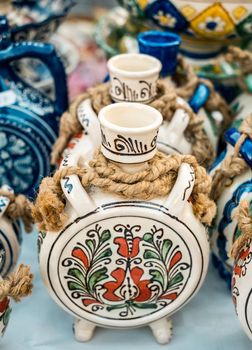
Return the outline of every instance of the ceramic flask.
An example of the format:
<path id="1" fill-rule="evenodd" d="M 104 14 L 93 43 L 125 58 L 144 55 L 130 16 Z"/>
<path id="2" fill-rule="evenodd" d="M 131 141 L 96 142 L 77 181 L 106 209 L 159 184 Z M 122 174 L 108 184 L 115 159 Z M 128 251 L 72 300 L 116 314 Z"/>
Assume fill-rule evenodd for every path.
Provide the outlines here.
<path id="1" fill-rule="evenodd" d="M 189 301 L 199 289 L 205 277 L 208 264 L 209 246 L 205 228 L 194 216 L 189 198 L 194 185 L 194 170 L 184 162 L 180 168 L 176 182 L 168 196 L 147 201 L 126 199 L 112 193 L 105 193 L 94 186 L 89 192 L 84 190 L 77 175 L 68 176 L 60 182 L 66 199 L 66 209 L 69 219 L 64 228 L 59 232 L 41 232 L 38 239 L 40 268 L 43 280 L 52 298 L 64 309 L 75 317 L 74 330 L 76 340 L 87 341 L 92 337 L 95 327 L 130 328 L 149 325 L 158 343 L 167 343 L 171 336 L 171 322 L 168 318 Z M 116 103 L 103 108 L 99 114 L 99 120 L 101 132 L 101 151 L 105 157 L 120 166 L 123 171 L 133 174 L 145 169 L 147 163 L 156 153 L 156 141 L 158 130 L 162 122 L 161 113 L 149 106 L 136 103 Z M 86 146 L 84 137 L 73 146 L 70 152 L 62 161 L 61 168 L 84 164 L 83 150 Z"/>
<path id="2" fill-rule="evenodd" d="M 12 271 L 15 266 L 17 261 L 20 254 L 21 242 L 22 244 L 21 226 L 19 221 L 11 221 L 6 215 L 6 211 L 10 202 L 8 197 L 0 196 L 0 259 L 0 276 L 5 277 L 8 273 Z M 0 189 L 6 190 L 13 193 L 13 189 L 5 185 Z"/>
<path id="3" fill-rule="evenodd" d="M 242 199 L 250 201 L 252 198 L 252 174 L 251 170 L 252 164 L 252 141 L 248 137 L 240 148 L 240 155 L 250 167 L 240 175 L 235 176 L 225 187 L 217 202 L 217 215 L 214 222 L 211 241 L 212 241 L 213 259 L 214 264 L 219 271 L 221 276 L 225 279 L 230 287 L 233 264 L 233 260 L 228 256 L 235 239 L 235 234 L 237 227 L 237 221 L 234 215 L 237 208 Z M 226 159 L 234 153 L 234 147 L 241 134 L 236 128 L 230 128 L 225 134 L 226 148 L 216 160 L 210 172 L 211 177 L 218 170 Z"/>
<path id="4" fill-rule="evenodd" d="M 237 252 L 234 262 L 233 268 L 232 283 L 232 296 L 238 318 L 244 330 L 248 337 L 252 340 L 252 329 L 251 294 L 252 290 L 251 286 L 252 276 L 252 242 L 251 238 L 247 238 L 243 243 L 241 247 Z M 236 231 L 235 237 L 238 237 L 243 234 L 238 227 Z M 251 219 L 251 200 L 250 203 L 250 211 L 249 215 Z"/>
<path id="5" fill-rule="evenodd" d="M 15 43 L 10 40 L 10 30 L 7 21 L 5 17 L 0 17 L 0 124 L 0 185 L 7 184 L 13 188 L 16 193 L 20 193 L 34 197 L 35 190 L 39 184 L 42 177 L 46 175 L 51 171 L 50 160 L 50 153 L 58 132 L 59 117 L 68 107 L 67 91 L 64 67 L 53 46 L 49 44 L 30 42 L 25 42 Z M 49 70 L 53 78 L 55 89 L 55 100 L 53 101 L 48 98 L 42 93 L 31 86 L 25 81 L 25 77 L 21 77 L 16 73 L 12 67 L 12 63 L 24 58 L 32 58 L 41 61 Z"/>

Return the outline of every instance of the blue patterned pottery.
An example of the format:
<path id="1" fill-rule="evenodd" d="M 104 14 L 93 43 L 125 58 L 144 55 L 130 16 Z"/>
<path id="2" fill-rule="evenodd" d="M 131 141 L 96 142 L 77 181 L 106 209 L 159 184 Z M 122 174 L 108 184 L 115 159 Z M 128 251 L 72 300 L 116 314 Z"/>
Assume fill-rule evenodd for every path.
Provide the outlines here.
<path id="1" fill-rule="evenodd" d="M 56 138 L 58 129 L 59 116 L 67 109 L 68 103 L 66 81 L 64 67 L 60 59 L 57 55 L 52 45 L 32 42 L 13 43 L 10 38 L 10 33 L 8 24 L 5 17 L 1 17 L 0 22 L 0 126 L 0 186 L 6 184 L 12 187 L 16 193 L 21 193 L 32 196 L 42 177 L 48 174 L 51 170 L 50 163 L 50 152 Z M 54 80 L 55 90 L 55 101 L 51 100 L 41 93 L 30 86 L 19 76 L 13 70 L 10 64 L 22 58 L 35 58 L 43 62 L 49 69 Z"/>
<path id="2" fill-rule="evenodd" d="M 5 12 L 11 28 L 11 36 L 14 41 L 29 40 L 47 40 L 50 35 L 54 32 L 75 2 L 74 0 L 34 0 L 12 0 L 9 11 Z"/>
<path id="3" fill-rule="evenodd" d="M 150 21 L 152 25 L 160 27 L 163 30 L 171 30 L 181 33 L 183 37 L 183 44 L 182 51 L 190 57 L 207 58 L 213 57 L 221 51 L 226 44 L 245 43 L 247 39 L 251 39 L 252 31 L 252 1 L 231 1 L 225 0 L 221 1 L 213 1 L 193 0 L 189 2 L 185 0 L 119 0 L 120 4 L 124 6 L 134 16 L 140 18 L 145 21 Z"/>
<path id="4" fill-rule="evenodd" d="M 252 199 L 252 174 L 251 170 L 252 166 L 252 140 L 248 137 L 240 148 L 240 155 L 248 165 L 248 168 L 239 175 L 236 176 L 227 183 L 220 196 L 217 201 L 217 216 L 216 216 L 212 232 L 213 261 L 215 266 L 219 271 L 221 277 L 225 279 L 230 287 L 233 264 L 233 259 L 230 258 L 229 253 L 237 235 L 237 221 L 234 215 L 235 211 L 238 207 L 240 202 L 245 199 L 249 201 Z M 220 168 L 223 162 L 227 160 L 227 157 L 232 156 L 236 144 L 241 134 L 236 128 L 232 127 L 225 134 L 225 139 L 227 144 L 226 149 L 222 152 L 213 165 L 210 174 L 213 176 L 216 171 Z M 240 126 L 241 121 L 236 121 L 234 125 Z"/>

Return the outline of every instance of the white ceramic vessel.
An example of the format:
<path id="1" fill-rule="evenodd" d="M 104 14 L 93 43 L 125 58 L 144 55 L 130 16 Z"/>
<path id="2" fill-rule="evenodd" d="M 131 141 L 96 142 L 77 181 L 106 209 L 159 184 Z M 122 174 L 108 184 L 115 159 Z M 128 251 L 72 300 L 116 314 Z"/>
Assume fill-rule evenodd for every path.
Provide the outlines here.
<path id="1" fill-rule="evenodd" d="M 66 212 L 69 218 L 64 228 L 58 232 L 42 232 L 38 237 L 40 267 L 43 280 L 53 299 L 64 309 L 75 317 L 74 332 L 77 340 L 86 341 L 90 339 L 96 326 L 116 328 L 131 328 L 149 325 L 158 343 L 167 343 L 171 337 L 171 321 L 169 317 L 188 302 L 199 289 L 206 275 L 209 257 L 209 245 L 206 229 L 194 215 L 189 199 L 194 185 L 195 177 L 194 170 L 184 162 L 180 168 L 176 182 L 168 196 L 155 198 L 148 201 L 129 199 L 125 200 L 120 196 L 92 187 L 88 192 L 84 190 L 77 175 L 66 176 L 61 182 L 62 189 L 66 198 Z M 156 136 L 158 128 L 162 121 L 160 113 L 151 107 L 133 103 L 110 105 L 101 110 L 99 118 L 103 135 L 101 141 L 103 154 L 112 161 L 116 160 L 121 169 L 131 174 L 145 169 L 147 165 L 146 161 L 152 158 L 156 151 Z M 61 168 L 77 165 L 87 164 L 87 138 L 83 137 L 72 143 L 71 149 L 61 163 Z M 140 108 L 142 112 L 140 118 L 134 118 Z M 126 111 L 129 118 L 125 118 L 123 107 Z M 95 118 L 91 121 L 96 124 L 99 120 Z"/>
<path id="2" fill-rule="evenodd" d="M 235 259 L 233 268 L 232 285 L 232 296 L 238 318 L 244 330 L 248 337 L 252 340 L 252 300 L 251 296 L 252 292 L 252 240 L 249 238 L 245 240 L 243 245 L 239 251 Z M 236 234 L 238 236 L 242 234 L 238 228 Z"/>
<path id="3" fill-rule="evenodd" d="M 249 166 L 246 171 L 229 181 L 217 201 L 217 215 L 214 222 L 211 241 L 212 241 L 212 248 L 214 256 L 214 262 L 216 266 L 220 271 L 221 276 L 225 278 L 230 286 L 233 264 L 233 260 L 229 257 L 229 253 L 234 242 L 237 225 L 237 221 L 234 215 L 237 208 L 240 202 L 245 199 L 250 201 L 252 198 L 252 181 L 251 162 L 248 161 L 251 159 L 251 142 L 248 138 L 243 145 L 240 154 L 248 162 Z M 213 176 L 225 160 L 234 153 L 234 146 L 239 138 L 240 134 L 237 129 L 231 128 L 226 132 L 225 137 L 227 143 L 227 147 L 220 155 L 215 162 L 209 175 Z"/>
<path id="4" fill-rule="evenodd" d="M 112 99 L 116 102 L 134 102 L 149 103 L 156 97 L 156 84 L 162 67 L 160 61 L 151 56 L 142 54 L 122 54 L 112 57 L 108 62 L 108 68 L 110 75 L 111 85 L 110 92 Z"/>
<path id="5" fill-rule="evenodd" d="M 21 245 L 22 239 L 21 233 L 21 229 L 19 221 L 12 222 L 6 215 L 6 211 L 8 207 L 10 201 L 9 201 L 8 197 L 0 196 L 0 253 L 2 256 L 0 263 L 0 276 L 5 277 L 15 266 L 17 261 L 20 254 Z M 10 187 L 6 186 L 2 186 L 2 189 L 6 190 L 12 193 L 14 192 Z"/>

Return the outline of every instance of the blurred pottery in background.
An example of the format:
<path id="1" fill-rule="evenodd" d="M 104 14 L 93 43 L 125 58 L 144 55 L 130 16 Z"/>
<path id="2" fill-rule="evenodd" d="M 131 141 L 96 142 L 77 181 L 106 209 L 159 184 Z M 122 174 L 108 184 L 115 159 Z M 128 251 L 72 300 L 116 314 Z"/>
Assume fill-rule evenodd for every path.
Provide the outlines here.
<path id="1" fill-rule="evenodd" d="M 92 338 L 95 327 L 126 328 L 139 327 L 149 325 L 157 341 L 163 344 L 170 341 L 172 333 L 172 324 L 169 317 L 191 299 L 199 289 L 206 275 L 209 251 L 206 229 L 194 215 L 189 198 L 194 187 L 195 175 L 193 168 L 188 163 L 182 163 L 175 183 L 169 195 L 145 201 L 132 198 L 127 199 L 113 192 L 104 192 L 100 187 L 92 186 L 92 190 L 85 190 L 77 175 L 73 174 L 61 180 L 61 187 L 67 202 L 65 210 L 68 219 L 58 232 L 41 232 L 38 239 L 40 268 L 43 280 L 54 300 L 64 309 L 75 317 L 74 330 L 77 341 L 87 341 Z M 116 162 L 119 169 L 130 176 L 145 170 L 157 149 L 157 134 L 163 118 L 157 110 L 147 105 L 136 103 L 116 103 L 103 108 L 94 120 L 100 126 L 101 140 L 101 151 L 108 161 Z M 84 135 L 62 161 L 60 169 L 64 170 L 69 166 L 87 166 L 86 157 L 84 153 L 87 141 Z"/>
<path id="2" fill-rule="evenodd" d="M 0 26 L 0 31 L 2 39 L 0 45 L 0 109 L 1 113 L 0 124 L 0 185 L 7 184 L 13 188 L 15 192 L 33 196 L 35 190 L 39 184 L 42 177 L 48 174 L 51 168 L 50 163 L 50 154 L 52 146 L 55 141 L 58 130 L 59 116 L 67 109 L 68 104 L 66 80 L 64 67 L 60 59 L 57 55 L 52 45 L 48 44 L 27 42 L 13 43 L 10 39 L 10 33 L 8 24 L 5 17 L 1 17 Z M 11 63 L 23 58 L 35 58 L 43 62 L 49 69 L 53 77 L 55 88 L 55 100 L 53 101 L 48 98 L 39 91 L 34 89 L 23 80 L 20 76 L 16 74 L 12 68 Z"/>
<path id="3" fill-rule="evenodd" d="M 0 13 L 6 15 L 10 25 L 10 33 L 13 41 L 28 41 L 32 40 L 41 41 L 46 41 L 52 33 L 56 31 L 57 28 L 70 9 L 74 4 L 74 0 L 56 0 L 52 1 L 48 0 L 39 1 L 33 0 L 28 1 L 26 0 L 13 0 L 11 1 L 2 1 L 0 5 Z"/>
<path id="4" fill-rule="evenodd" d="M 230 287 L 231 282 L 231 277 L 233 265 L 233 260 L 229 255 L 231 249 L 236 237 L 237 225 L 237 221 L 234 215 L 237 208 L 242 200 L 246 200 L 250 201 L 252 198 L 252 174 L 251 170 L 252 164 L 252 141 L 248 136 L 242 145 L 241 144 L 239 155 L 244 161 L 246 166 L 229 179 L 229 177 L 220 195 L 217 199 L 217 215 L 213 225 L 211 241 L 212 241 L 213 259 L 215 267 L 219 270 L 220 274 L 227 282 Z M 237 131 L 241 124 L 241 119 L 233 124 L 237 126 L 237 129 L 233 127 L 226 131 L 225 135 L 226 147 L 216 160 L 211 169 L 210 174 L 213 178 L 222 167 L 225 161 L 225 168 L 230 156 L 234 157 L 234 147 L 241 136 L 241 132 Z M 232 173 L 232 166 L 230 170 L 226 169 L 226 176 Z M 237 167 L 238 165 L 233 165 L 233 167 Z"/>
<path id="5" fill-rule="evenodd" d="M 207 58 L 215 56 L 227 45 L 237 43 L 243 43 L 252 37 L 252 1 L 241 2 L 239 1 L 223 1 L 219 2 L 215 1 L 210 2 L 195 0 L 191 1 L 189 5 L 185 0 L 154 0 L 141 1 L 135 0 L 131 1 L 125 0 L 118 1 L 135 17 L 141 18 L 141 20 L 151 21 L 154 26 L 158 26 L 163 30 L 171 30 L 182 34 L 183 42 L 181 51 L 190 57 Z"/>

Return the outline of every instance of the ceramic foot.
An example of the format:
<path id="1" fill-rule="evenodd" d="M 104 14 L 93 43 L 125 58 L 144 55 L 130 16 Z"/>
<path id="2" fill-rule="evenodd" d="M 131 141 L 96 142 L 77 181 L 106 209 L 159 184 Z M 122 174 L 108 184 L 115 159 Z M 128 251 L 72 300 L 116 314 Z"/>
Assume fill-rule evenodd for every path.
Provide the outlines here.
<path id="1" fill-rule="evenodd" d="M 78 319 L 75 319 L 73 327 L 73 329 L 76 341 L 85 342 L 89 341 L 92 337 L 96 326 L 90 322 Z"/>
<path id="2" fill-rule="evenodd" d="M 160 344 L 165 344 L 169 343 L 172 337 L 172 320 L 167 318 L 164 318 L 162 319 L 152 323 L 149 325 L 157 342 Z"/>

